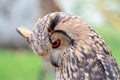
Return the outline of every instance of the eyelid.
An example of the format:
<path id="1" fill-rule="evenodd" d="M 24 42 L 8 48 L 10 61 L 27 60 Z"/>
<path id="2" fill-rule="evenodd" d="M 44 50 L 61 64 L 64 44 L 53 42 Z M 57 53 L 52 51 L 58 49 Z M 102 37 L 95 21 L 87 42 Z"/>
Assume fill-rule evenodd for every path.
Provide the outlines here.
<path id="1" fill-rule="evenodd" d="M 52 40 L 51 43 L 54 43 L 57 39 L 56 40 Z"/>

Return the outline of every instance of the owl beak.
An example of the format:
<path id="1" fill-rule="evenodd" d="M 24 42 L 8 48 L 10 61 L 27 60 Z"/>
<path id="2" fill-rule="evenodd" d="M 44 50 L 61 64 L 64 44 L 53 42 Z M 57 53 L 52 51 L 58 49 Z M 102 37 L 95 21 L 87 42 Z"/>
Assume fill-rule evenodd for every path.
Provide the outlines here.
<path id="1" fill-rule="evenodd" d="M 56 59 L 52 56 L 50 55 L 49 59 L 50 59 L 51 64 L 55 67 L 59 67 L 57 59 Z"/>
<path id="2" fill-rule="evenodd" d="M 30 36 L 32 33 L 33 32 L 27 29 L 22 27 L 19 27 L 16 29 L 18 33 L 28 40 Z"/>

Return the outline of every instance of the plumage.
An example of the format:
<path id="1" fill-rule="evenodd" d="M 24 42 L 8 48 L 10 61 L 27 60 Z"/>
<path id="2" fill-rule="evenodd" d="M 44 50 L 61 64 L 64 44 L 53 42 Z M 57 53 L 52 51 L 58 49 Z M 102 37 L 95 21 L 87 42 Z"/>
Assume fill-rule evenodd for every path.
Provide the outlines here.
<path id="1" fill-rule="evenodd" d="M 55 13 L 51 13 L 42 18 L 38 20 L 34 27 L 32 31 L 28 38 L 26 38 L 23 30 L 22 30 L 18 28 L 17 30 L 21 35 L 27 39 L 27 40 L 30 44 L 34 52 L 36 53 L 43 58 L 47 59 L 55 68 L 56 74 L 56 80 L 120 80 L 120 71 L 113 57 L 111 52 L 106 44 L 99 34 L 89 25 L 78 16 L 76 16 L 69 14 L 61 12 L 53 12 Z"/>

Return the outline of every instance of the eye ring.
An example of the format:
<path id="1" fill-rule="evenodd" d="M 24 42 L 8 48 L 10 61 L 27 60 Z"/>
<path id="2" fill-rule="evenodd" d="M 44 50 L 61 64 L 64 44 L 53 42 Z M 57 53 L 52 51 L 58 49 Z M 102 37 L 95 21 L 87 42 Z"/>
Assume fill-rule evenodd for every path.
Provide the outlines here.
<path id="1" fill-rule="evenodd" d="M 58 38 L 56 41 L 52 42 L 52 48 L 58 48 L 60 46 L 61 42 Z"/>

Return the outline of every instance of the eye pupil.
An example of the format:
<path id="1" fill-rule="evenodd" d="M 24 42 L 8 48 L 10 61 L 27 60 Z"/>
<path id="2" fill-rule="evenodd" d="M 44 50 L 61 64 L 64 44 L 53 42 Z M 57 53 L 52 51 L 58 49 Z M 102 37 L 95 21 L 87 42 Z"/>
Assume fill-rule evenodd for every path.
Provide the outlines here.
<path id="1" fill-rule="evenodd" d="M 52 43 L 52 45 L 56 45 L 58 43 L 56 41 Z"/>
<path id="2" fill-rule="evenodd" d="M 58 39 L 52 43 L 52 47 L 55 48 L 56 48 L 60 46 L 60 40 Z"/>

